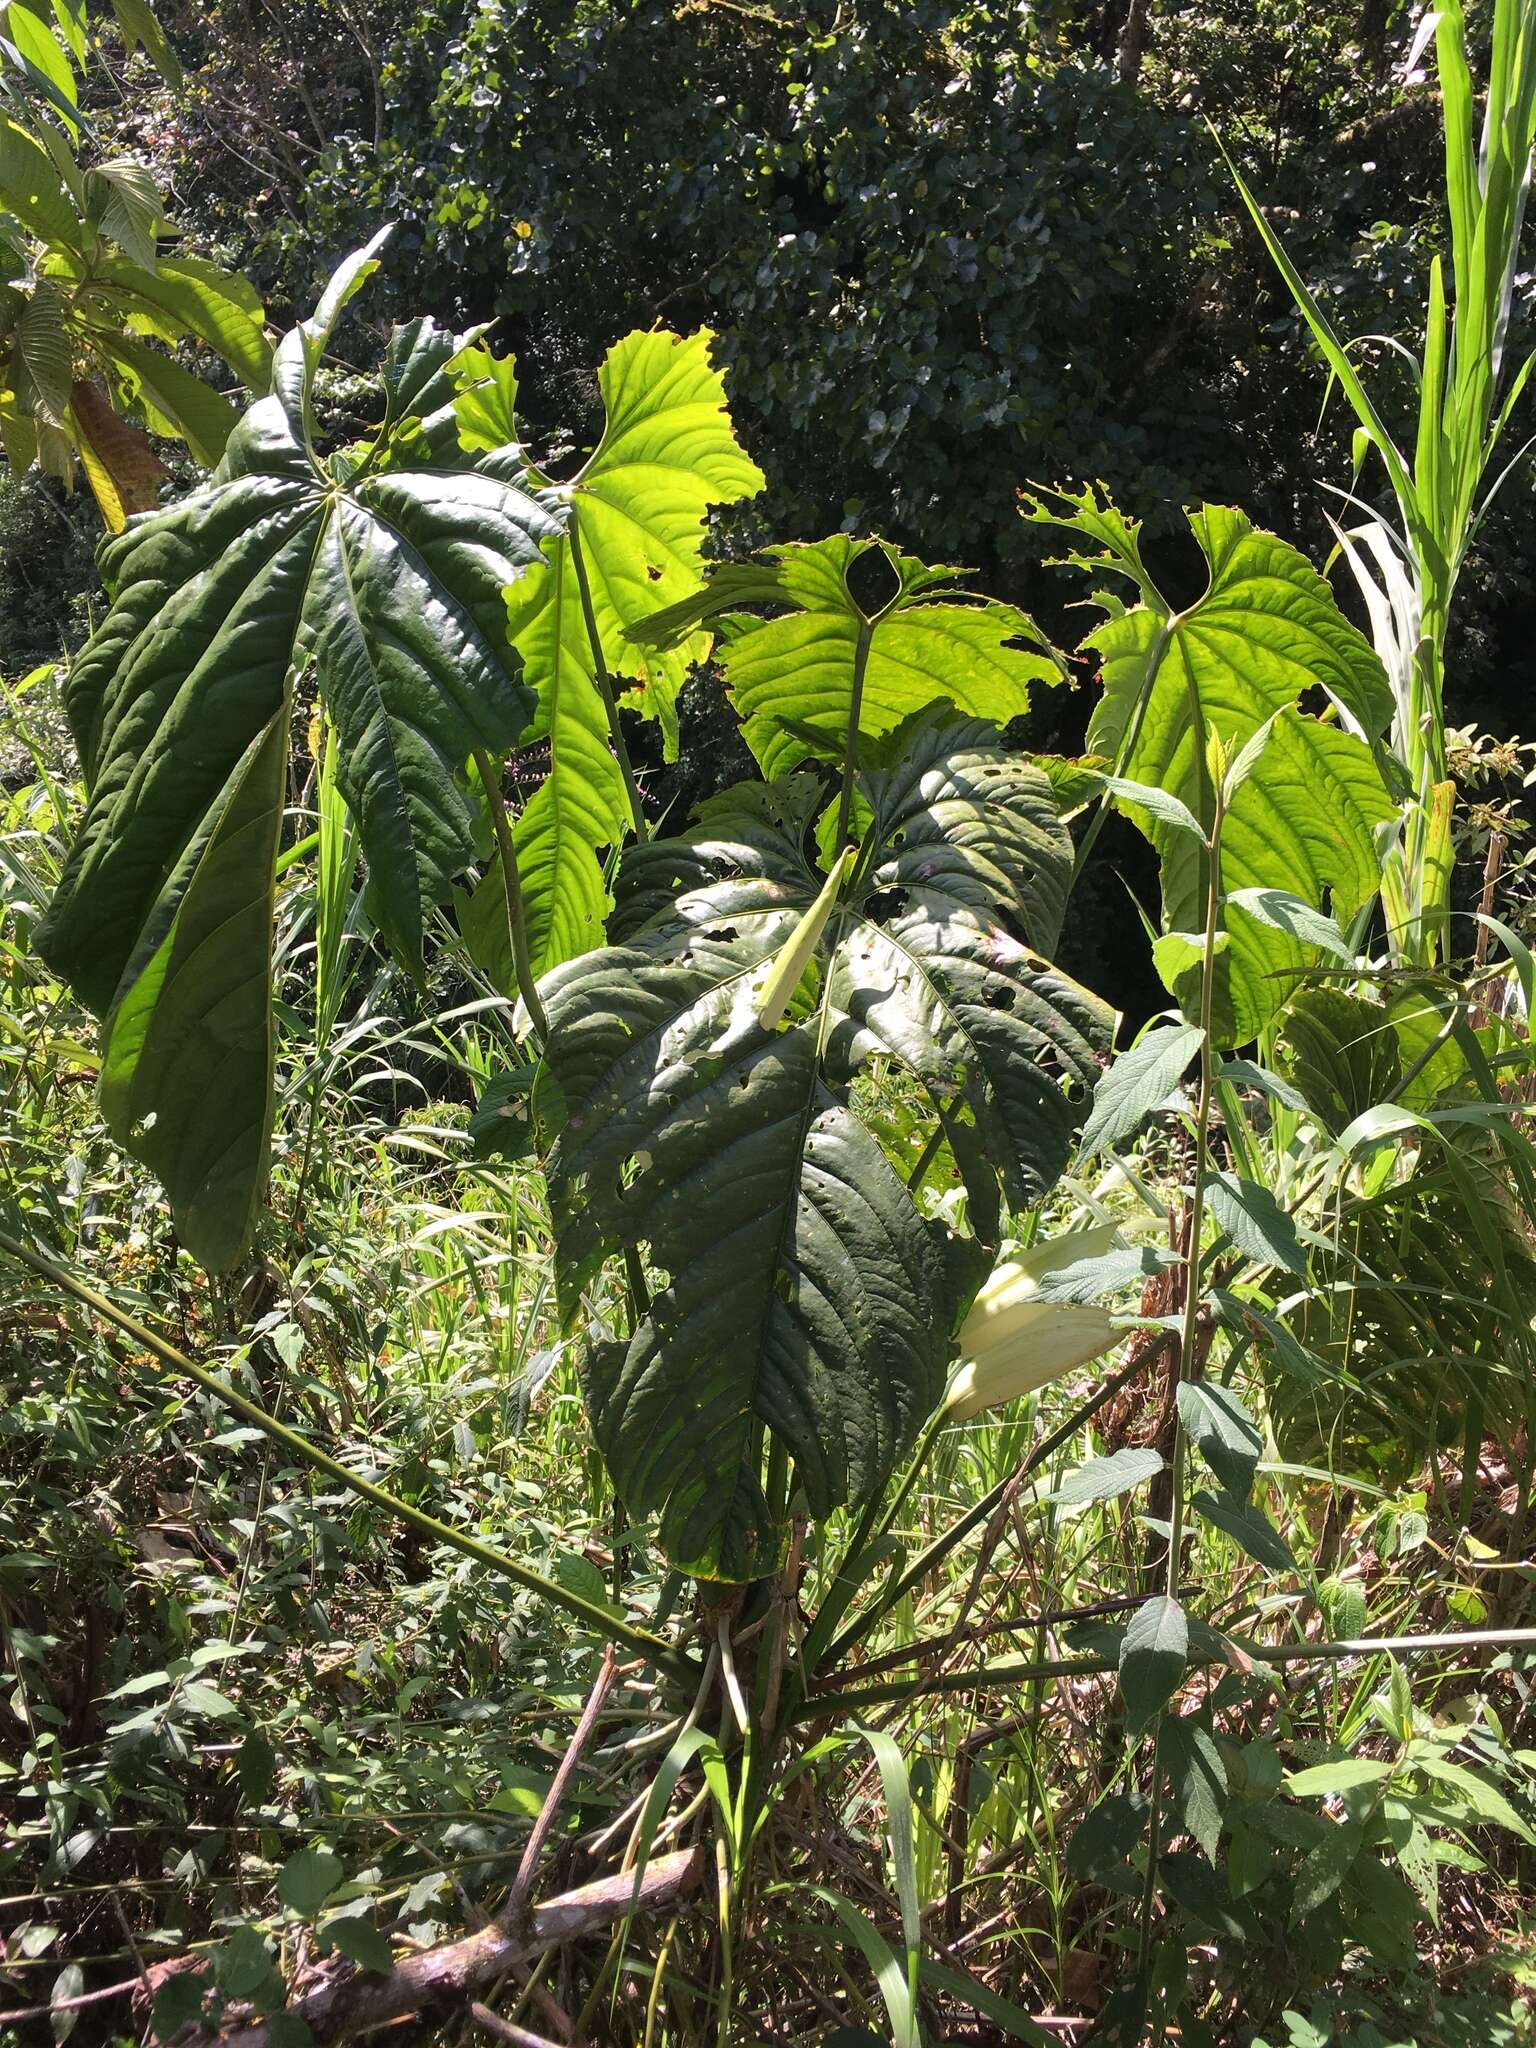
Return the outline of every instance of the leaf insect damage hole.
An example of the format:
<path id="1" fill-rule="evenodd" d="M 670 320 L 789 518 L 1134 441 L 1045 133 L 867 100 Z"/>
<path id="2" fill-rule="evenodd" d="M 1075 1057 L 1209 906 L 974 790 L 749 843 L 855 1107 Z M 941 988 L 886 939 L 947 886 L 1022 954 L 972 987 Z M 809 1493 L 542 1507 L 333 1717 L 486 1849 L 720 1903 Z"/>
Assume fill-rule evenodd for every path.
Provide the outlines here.
<path id="1" fill-rule="evenodd" d="M 864 915 L 872 923 L 882 926 L 888 925 L 905 912 L 910 900 L 910 893 L 905 887 L 893 887 L 872 892 L 865 900 L 863 906 Z"/>

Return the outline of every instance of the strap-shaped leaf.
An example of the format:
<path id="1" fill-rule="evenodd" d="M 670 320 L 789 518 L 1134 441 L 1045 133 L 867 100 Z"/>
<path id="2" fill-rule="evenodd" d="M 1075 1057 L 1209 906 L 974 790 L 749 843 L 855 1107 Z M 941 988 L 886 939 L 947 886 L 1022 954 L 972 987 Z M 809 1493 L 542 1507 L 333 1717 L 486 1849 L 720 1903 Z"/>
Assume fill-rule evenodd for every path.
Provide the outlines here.
<path id="1" fill-rule="evenodd" d="M 1223 889 L 1280 888 L 1320 909 L 1329 898 L 1338 921 L 1346 924 L 1380 885 L 1374 831 L 1396 813 L 1371 749 L 1358 738 L 1296 709 L 1303 691 L 1320 686 L 1368 733 L 1378 734 L 1391 716 L 1390 696 L 1379 658 L 1339 611 L 1328 585 L 1295 549 L 1230 508 L 1206 507 L 1189 520 L 1210 571 L 1205 594 L 1179 612 L 1158 593 L 1139 557 L 1134 528 L 1112 518 L 1097 500 L 1059 497 L 1029 516 L 1076 531 L 1102 552 L 1075 561 L 1127 577 L 1142 600 L 1128 611 L 1113 598 L 1101 599 L 1109 616 L 1087 636 L 1102 662 L 1104 693 L 1088 729 L 1089 750 L 1112 761 L 1121 777 L 1177 796 L 1209 835 L 1216 807 L 1204 742 L 1215 733 L 1234 751 L 1275 718 L 1258 773 L 1249 774 L 1233 794 L 1222 841 Z M 1257 1035 L 1289 995 L 1299 970 L 1319 959 L 1318 948 L 1236 907 L 1228 915 L 1220 1034 L 1236 1044 Z M 1198 840 L 1131 801 L 1120 799 L 1161 854 L 1164 931 L 1193 933 L 1204 926 L 1209 856 Z"/>
<path id="2" fill-rule="evenodd" d="M 549 562 L 509 593 L 512 636 L 539 702 L 531 738 L 550 742 L 550 772 L 516 824 L 516 840 L 532 957 L 539 971 L 599 944 L 608 901 L 598 852 L 622 842 L 633 821 L 630 801 L 613 748 L 592 639 L 596 633 L 606 685 L 663 725 L 670 755 L 676 748 L 675 699 L 692 663 L 709 651 L 707 634 L 661 654 L 645 653 L 624 637 L 627 625 L 697 585 L 708 507 L 757 494 L 765 480 L 734 439 L 708 329 L 683 337 L 666 332 L 632 333 L 613 347 L 598 374 L 607 420 L 599 444 L 577 478 L 557 493 L 568 505 L 569 535 L 549 549 Z M 492 876 L 470 914 L 471 941 L 484 963 L 511 986 L 497 877 Z M 473 390 L 460 401 L 465 446 L 479 445 L 484 435 L 485 394 Z M 590 629 L 576 559 L 577 546 L 591 609 Z"/>
<path id="3" fill-rule="evenodd" d="M 1040 772 L 1009 758 L 978 722 L 929 718 L 912 729 L 907 767 L 866 773 L 862 793 L 874 821 L 865 856 L 830 918 L 783 1029 L 762 1023 L 761 996 L 777 955 L 823 887 L 805 853 L 825 788 L 809 773 L 717 797 L 686 836 L 631 848 L 620 871 L 614 926 L 628 941 L 562 966 L 541 985 L 551 1027 L 545 1059 L 565 1116 L 548 1165 L 566 1312 L 604 1260 L 621 1248 L 644 1250 L 658 1284 L 630 1344 L 599 1347 L 589 1363 L 588 1392 L 596 1434 L 631 1511 L 660 1510 L 663 1540 L 688 1570 L 737 1578 L 765 1569 L 776 1530 L 761 1488 L 764 1432 L 783 1444 L 817 1515 L 880 1486 L 942 1392 L 956 1321 L 981 1275 L 922 1213 L 848 1091 L 876 1057 L 903 1065 L 942 1110 L 977 1216 L 1039 1198 L 1063 1167 L 1112 1026 L 1111 1013 L 1032 952 L 1017 931 L 1052 917 L 1070 847 Z"/>
<path id="4" fill-rule="evenodd" d="M 692 597 L 645 620 L 636 637 L 663 647 L 702 619 L 732 615 L 742 604 L 773 606 L 783 614 L 772 619 L 727 616 L 721 661 L 750 746 L 769 778 L 784 774 L 809 757 L 840 762 L 850 735 L 873 739 L 930 705 L 945 705 L 1003 724 L 1028 708 L 1031 684 L 1060 680 L 1060 666 L 1040 650 L 1038 630 L 1012 606 L 970 598 L 952 587 L 961 570 L 925 565 L 885 544 L 838 535 L 821 542 L 769 548 L 758 563 L 724 566 Z"/>
<path id="5" fill-rule="evenodd" d="M 313 355 L 339 302 L 333 295 L 324 320 L 288 337 L 279 353 L 277 391 L 244 414 L 214 480 L 176 506 L 135 521 L 101 551 L 113 605 L 71 670 L 65 693 L 91 800 L 38 942 L 45 956 L 99 1014 L 120 1009 L 169 933 L 242 762 L 282 709 L 293 672 L 312 661 L 340 738 L 343 792 L 359 824 L 377 923 L 407 962 L 419 962 L 425 916 L 475 856 L 477 815 L 463 777 L 472 750 L 506 748 L 533 710 L 506 633 L 505 588 L 534 560 L 558 521 L 534 495 L 483 465 L 412 469 L 388 466 L 389 443 L 324 464 L 308 447 L 307 390 Z M 446 365 L 458 340 L 438 329 L 431 345 Z"/>

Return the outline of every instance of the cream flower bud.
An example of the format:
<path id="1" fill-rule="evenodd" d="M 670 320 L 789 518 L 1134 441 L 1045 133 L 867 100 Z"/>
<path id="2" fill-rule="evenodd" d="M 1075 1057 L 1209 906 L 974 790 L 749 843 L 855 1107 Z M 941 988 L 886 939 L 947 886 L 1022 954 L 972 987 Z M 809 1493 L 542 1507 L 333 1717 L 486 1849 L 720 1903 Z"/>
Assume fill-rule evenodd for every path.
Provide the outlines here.
<path id="1" fill-rule="evenodd" d="M 957 1422 L 1013 1401 L 1113 1348 L 1126 1334 L 1106 1311 L 1094 1305 L 1040 1299 L 1039 1286 L 1044 1275 L 1076 1261 L 1099 1257 L 1113 1247 L 1118 1232 L 1114 1225 L 1095 1225 L 1064 1234 L 998 1265 L 979 1293 L 959 1335 L 960 1363 L 952 1379 L 944 1408 L 949 1419 Z"/>

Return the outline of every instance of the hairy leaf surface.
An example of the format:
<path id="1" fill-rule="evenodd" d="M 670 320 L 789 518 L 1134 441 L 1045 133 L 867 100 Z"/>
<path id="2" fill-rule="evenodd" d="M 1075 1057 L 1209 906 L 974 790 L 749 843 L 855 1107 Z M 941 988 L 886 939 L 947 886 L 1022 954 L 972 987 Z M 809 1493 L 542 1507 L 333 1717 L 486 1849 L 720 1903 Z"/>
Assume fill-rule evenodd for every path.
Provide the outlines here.
<path id="1" fill-rule="evenodd" d="M 687 1569 L 734 1578 L 764 1570 L 776 1527 L 762 1488 L 763 1431 L 780 1440 L 818 1516 L 881 1485 L 942 1393 L 955 1325 L 983 1271 L 918 1206 L 849 1092 L 874 1063 L 902 1066 L 941 1110 L 977 1217 L 1038 1199 L 1062 1169 L 1112 1025 L 1108 1011 L 1034 953 L 1022 934 L 1055 921 L 1069 845 L 1040 772 L 1011 758 L 977 722 L 929 719 L 912 730 L 906 764 L 865 774 L 861 793 L 875 822 L 864 858 L 830 917 L 783 1028 L 764 1026 L 759 1001 L 777 954 L 823 886 L 806 853 L 825 788 L 810 774 L 730 792 L 708 804 L 689 834 L 631 849 L 620 872 L 614 930 L 625 942 L 561 967 L 542 984 L 551 1027 L 546 1060 L 566 1116 L 548 1165 L 567 1313 L 602 1262 L 621 1248 L 642 1251 L 655 1277 L 655 1295 L 632 1340 L 596 1348 L 587 1375 L 594 1430 L 630 1510 L 660 1510 L 664 1542 Z"/>

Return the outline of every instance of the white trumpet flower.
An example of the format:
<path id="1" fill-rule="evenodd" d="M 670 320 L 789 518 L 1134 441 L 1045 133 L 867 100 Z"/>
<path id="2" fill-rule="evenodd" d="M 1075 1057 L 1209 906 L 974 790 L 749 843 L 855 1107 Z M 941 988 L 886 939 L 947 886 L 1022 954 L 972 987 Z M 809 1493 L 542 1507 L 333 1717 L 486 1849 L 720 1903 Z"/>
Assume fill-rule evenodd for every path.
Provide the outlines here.
<path id="1" fill-rule="evenodd" d="M 1118 1233 L 1114 1224 L 1099 1224 L 1068 1232 L 999 1265 L 982 1288 L 960 1331 L 960 1363 L 951 1381 L 945 1405 L 946 1420 L 959 1422 L 1017 1399 L 1113 1348 L 1126 1334 L 1106 1311 L 1093 1305 L 1039 1299 L 1039 1284 L 1045 1275 L 1066 1265 L 1100 1256 L 1114 1247 Z"/>

